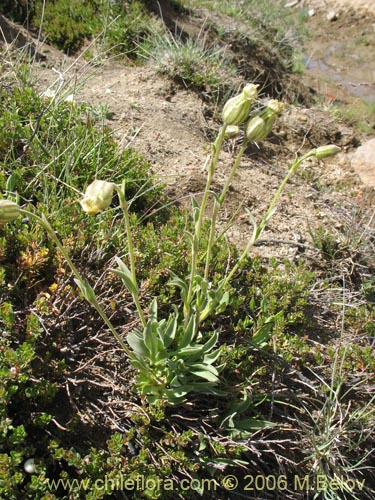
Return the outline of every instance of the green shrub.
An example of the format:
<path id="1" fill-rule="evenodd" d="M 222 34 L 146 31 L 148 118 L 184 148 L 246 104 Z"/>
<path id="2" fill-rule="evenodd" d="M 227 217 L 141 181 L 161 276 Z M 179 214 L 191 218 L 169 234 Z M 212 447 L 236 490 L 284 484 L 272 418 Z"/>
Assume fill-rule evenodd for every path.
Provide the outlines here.
<path id="1" fill-rule="evenodd" d="M 144 56 L 154 64 L 159 72 L 167 76 L 176 82 L 186 87 L 199 91 L 203 91 L 207 94 L 224 96 L 235 88 L 235 83 L 236 71 L 230 60 L 224 53 L 223 49 L 206 47 L 204 43 L 200 40 L 188 39 L 184 41 L 169 34 L 165 34 L 153 38 L 152 42 L 144 48 Z"/>
<path id="2" fill-rule="evenodd" d="M 90 37 L 100 30 L 100 26 L 97 15 L 97 2 L 90 0 L 53 0 L 45 3 L 38 1 L 35 6 L 35 13 L 33 17 L 33 25 L 38 28 L 42 27 L 43 32 L 46 36 L 48 42 L 67 52 L 73 53 L 81 47 L 85 39 Z"/>
<path id="3" fill-rule="evenodd" d="M 162 30 L 161 24 L 159 24 L 155 17 L 149 14 L 142 3 L 138 1 L 132 1 L 124 5 L 120 4 L 111 4 L 106 15 L 102 15 L 101 21 L 104 29 L 104 45 L 110 52 L 118 54 L 124 54 L 133 59 L 137 58 L 140 51 L 140 47 L 147 42 L 149 37 L 154 36 Z"/>

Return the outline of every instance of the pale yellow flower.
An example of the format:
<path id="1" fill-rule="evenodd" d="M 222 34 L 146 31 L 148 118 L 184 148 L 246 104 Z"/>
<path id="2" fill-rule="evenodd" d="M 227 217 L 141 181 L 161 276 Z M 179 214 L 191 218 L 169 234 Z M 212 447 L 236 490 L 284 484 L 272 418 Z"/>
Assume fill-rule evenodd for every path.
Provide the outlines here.
<path id="1" fill-rule="evenodd" d="M 81 205 L 85 213 L 89 215 L 95 215 L 107 209 L 111 205 L 114 189 L 114 185 L 110 182 L 99 180 L 94 180 L 87 188 L 85 192 L 84 197 L 80 202 Z"/>

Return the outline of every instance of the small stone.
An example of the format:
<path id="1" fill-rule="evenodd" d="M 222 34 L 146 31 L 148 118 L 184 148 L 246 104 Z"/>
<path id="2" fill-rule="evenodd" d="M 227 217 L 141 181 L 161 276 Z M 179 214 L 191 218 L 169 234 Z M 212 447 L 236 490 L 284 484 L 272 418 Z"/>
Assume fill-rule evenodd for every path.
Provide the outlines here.
<path id="1" fill-rule="evenodd" d="M 316 13 L 316 10 L 313 8 L 312 8 L 308 10 L 308 13 L 309 17 L 313 17 Z"/>
<path id="2" fill-rule="evenodd" d="M 286 9 L 287 8 L 290 8 L 296 6 L 299 2 L 299 0 L 293 0 L 285 4 Z"/>
<path id="3" fill-rule="evenodd" d="M 35 460 L 32 458 L 31 458 L 27 460 L 26 461 L 24 464 L 24 469 L 27 473 L 31 474 L 35 472 L 36 468 Z"/>
<path id="4" fill-rule="evenodd" d="M 336 21 L 338 18 L 338 13 L 332 10 L 328 12 L 326 16 L 326 19 L 331 22 Z"/>

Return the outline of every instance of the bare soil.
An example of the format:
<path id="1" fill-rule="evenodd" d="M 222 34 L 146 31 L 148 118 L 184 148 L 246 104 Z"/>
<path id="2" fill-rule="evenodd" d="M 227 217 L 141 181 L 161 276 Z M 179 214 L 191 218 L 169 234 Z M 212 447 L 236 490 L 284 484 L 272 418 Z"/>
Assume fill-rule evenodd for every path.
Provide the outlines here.
<path id="1" fill-rule="evenodd" d="M 323 223 L 329 226 L 340 225 L 341 210 L 350 210 L 358 204 L 368 207 L 373 202 L 373 189 L 363 184 L 350 165 L 350 154 L 366 138 L 331 117 L 330 111 L 315 107 L 297 107 L 289 103 L 269 140 L 250 148 L 235 179 L 221 217 L 223 224 L 235 215 L 235 222 L 229 233 L 230 239 L 241 247 L 245 245 L 252 229 L 243 208 L 249 209 L 259 222 L 287 170 L 295 155 L 325 144 L 334 143 L 342 147 L 342 152 L 334 158 L 325 161 L 309 160 L 290 183 L 256 253 L 281 257 L 298 258 L 301 252 L 308 252 L 312 245 L 311 232 Z M 210 151 L 210 143 L 220 124 L 212 119 L 212 108 L 207 113 L 207 105 L 198 94 L 180 87 L 158 74 L 152 66 L 141 67 L 109 59 L 94 67 L 81 58 L 69 59 L 51 47 L 45 46 L 38 50 L 44 60 L 36 64 L 38 87 L 42 93 L 55 81 L 55 87 L 64 80 L 64 89 L 74 94 L 74 99 L 106 108 L 109 124 L 122 148 L 130 146 L 141 152 L 152 165 L 160 181 L 167 183 L 169 192 L 179 204 L 189 204 L 191 195 L 199 196 L 205 185 L 205 163 Z M 338 6 L 338 18 L 334 22 L 326 19 L 327 7 L 336 7 L 337 2 L 312 1 L 303 3 L 315 7 L 316 13 L 309 21 L 311 30 L 316 36 L 306 49 L 317 58 L 324 57 L 324 47 L 372 32 L 374 19 L 369 12 Z M 336 97 L 351 94 L 337 82 L 322 83 L 322 79 L 309 71 L 304 77 L 307 93 L 331 93 L 332 87 Z M 213 188 L 218 191 L 224 182 L 238 147 L 235 142 L 230 142 L 221 156 Z M 196 22 L 191 25 L 185 20 L 184 27 L 187 32 L 197 30 Z M 373 36 L 370 49 L 374 48 L 375 40 Z"/>

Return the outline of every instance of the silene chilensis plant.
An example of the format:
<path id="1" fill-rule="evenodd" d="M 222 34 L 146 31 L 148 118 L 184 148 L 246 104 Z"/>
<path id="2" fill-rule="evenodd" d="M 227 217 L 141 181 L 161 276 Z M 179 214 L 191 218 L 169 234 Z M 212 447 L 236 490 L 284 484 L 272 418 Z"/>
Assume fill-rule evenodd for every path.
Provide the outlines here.
<path id="1" fill-rule="evenodd" d="M 311 157 L 324 158 L 335 155 L 341 149 L 333 144 L 313 149 L 303 156 L 295 160 L 275 194 L 262 220 L 258 224 L 249 212 L 253 230 L 246 247 L 228 272 L 215 285 L 208 279 L 212 261 L 212 252 L 217 236 L 216 229 L 218 214 L 224 203 L 233 178 L 240 164 L 241 159 L 249 143 L 264 140 L 270 132 L 275 120 L 284 107 L 278 100 L 270 100 L 262 110 L 252 113 L 252 107 L 258 96 L 257 85 L 247 84 L 240 94 L 228 100 L 222 111 L 222 125 L 212 146 L 212 151 L 208 161 L 206 185 L 200 203 L 192 197 L 193 234 L 188 235 L 191 241 L 189 276 L 178 276 L 171 273 L 170 285 L 179 288 L 181 296 L 181 306 L 172 305 L 167 318 L 159 318 L 157 298 L 153 299 L 145 314 L 140 299 L 140 288 L 138 283 L 125 181 L 120 185 L 102 180 L 94 180 L 87 188 L 83 198 L 79 201 L 83 210 L 89 215 L 95 215 L 109 208 L 116 191 L 124 218 L 127 238 L 128 264 L 116 256 L 116 268 L 110 270 L 120 277 L 133 298 L 139 317 L 139 327 L 133 330 L 124 341 L 112 324 L 100 304 L 91 286 L 80 274 L 45 216 L 22 209 L 17 203 L 6 199 L 0 199 L 0 224 L 11 222 L 21 215 L 29 217 L 44 228 L 66 260 L 85 299 L 94 307 L 129 358 L 130 363 L 137 371 L 136 385 L 140 394 L 146 397 L 150 403 L 161 402 L 172 405 L 184 402 L 189 394 L 201 393 L 222 396 L 227 394 L 220 389 L 220 347 L 218 347 L 219 329 L 202 335 L 201 326 L 207 319 L 223 312 L 230 301 L 229 284 L 232 278 L 239 270 L 250 250 L 262 233 L 274 212 L 278 200 L 288 180 L 296 171 L 302 162 Z M 245 138 L 228 173 L 224 187 L 219 195 L 212 193 L 211 187 L 220 153 L 225 139 L 238 136 L 241 126 L 244 130 Z M 214 197 L 208 237 L 201 233 L 210 197 Z"/>

